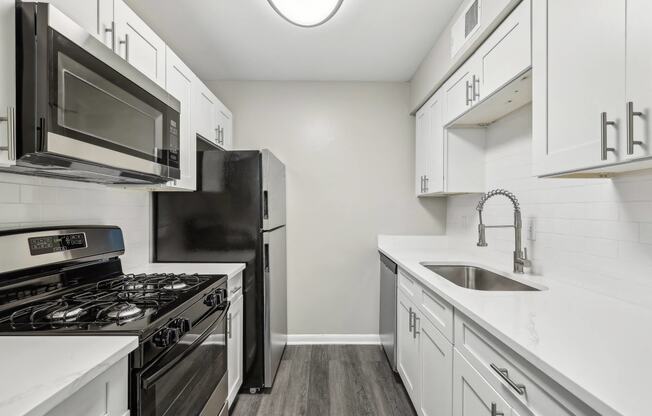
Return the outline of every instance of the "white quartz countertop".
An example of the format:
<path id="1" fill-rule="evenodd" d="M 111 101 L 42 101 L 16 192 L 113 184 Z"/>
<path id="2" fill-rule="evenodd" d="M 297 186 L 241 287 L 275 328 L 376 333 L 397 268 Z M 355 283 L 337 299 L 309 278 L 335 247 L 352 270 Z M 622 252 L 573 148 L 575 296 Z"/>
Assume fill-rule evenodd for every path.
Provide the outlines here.
<path id="1" fill-rule="evenodd" d="M 652 311 L 635 305 L 566 283 L 558 276 L 514 275 L 511 271 L 511 258 L 483 255 L 478 250 L 454 247 L 443 237 L 401 237 L 379 236 L 378 249 L 427 287 L 435 292 L 535 366 L 601 414 L 636 416 L 652 414 Z M 459 287 L 424 267 L 421 262 L 443 264 L 469 264 L 500 273 L 533 286 L 546 289 L 539 292 L 482 292 Z"/>
<path id="2" fill-rule="evenodd" d="M 223 274 L 231 278 L 244 270 L 246 266 L 244 263 L 151 263 L 149 264 L 128 268 L 124 272 L 131 273 L 172 273 L 179 274 L 183 273 L 190 274 Z"/>
<path id="3" fill-rule="evenodd" d="M 138 338 L 133 336 L 0 336 L 0 415 L 23 416 L 39 416 L 45 414 L 138 347 Z"/>

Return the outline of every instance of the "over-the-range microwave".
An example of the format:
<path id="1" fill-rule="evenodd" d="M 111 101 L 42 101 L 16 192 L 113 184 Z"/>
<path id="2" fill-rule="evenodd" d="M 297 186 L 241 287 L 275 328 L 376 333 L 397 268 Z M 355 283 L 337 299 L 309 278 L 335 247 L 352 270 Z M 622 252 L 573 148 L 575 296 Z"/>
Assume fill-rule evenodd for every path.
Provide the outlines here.
<path id="1" fill-rule="evenodd" d="M 154 184 L 180 178 L 179 159 L 180 103 L 156 83 L 141 73 L 122 58 L 54 7 L 46 3 L 16 2 L 16 91 L 17 103 L 15 151 L 16 165 L 8 168 L 19 173 L 58 177 L 91 182 L 122 184 Z"/>

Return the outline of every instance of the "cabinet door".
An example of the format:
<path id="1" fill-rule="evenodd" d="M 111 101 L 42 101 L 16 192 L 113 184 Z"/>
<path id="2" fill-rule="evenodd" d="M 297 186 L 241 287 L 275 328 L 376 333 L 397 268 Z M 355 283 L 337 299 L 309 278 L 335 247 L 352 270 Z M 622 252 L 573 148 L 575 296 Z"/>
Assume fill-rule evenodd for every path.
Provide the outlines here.
<path id="1" fill-rule="evenodd" d="M 117 45 L 116 52 L 141 72 L 164 87 L 165 85 L 165 72 L 166 66 L 165 62 L 166 46 L 165 42 L 150 28 L 145 23 L 142 19 L 121 0 L 114 0 L 114 15 L 116 27 Z"/>
<path id="2" fill-rule="evenodd" d="M 477 81 L 475 87 L 476 96 L 480 94 L 483 98 L 489 96 L 531 66 L 531 48 L 530 1 L 526 0 L 521 3 L 501 24 L 482 45 L 476 53 L 479 59 L 479 72 L 476 78 L 481 82 L 479 88 Z"/>
<path id="3" fill-rule="evenodd" d="M 625 151 L 625 158 L 629 160 L 652 156 L 651 120 L 652 114 L 652 83 L 650 77 L 652 69 L 652 26 L 649 21 L 652 14 L 652 2 L 648 0 L 627 0 L 627 79 L 626 100 L 632 102 L 632 109 L 634 113 L 643 113 L 639 115 L 633 115 L 629 118 L 631 131 L 629 140 L 626 132 L 622 137 L 622 147 Z M 627 142 L 630 140 L 641 143 L 632 145 Z"/>
<path id="4" fill-rule="evenodd" d="M 410 329 L 411 316 L 411 312 L 416 312 L 416 308 L 403 292 L 399 290 L 397 298 L 397 344 L 398 349 L 397 354 L 397 368 L 406 389 L 413 403 L 418 407 L 419 399 L 419 351 L 418 328 Z"/>
<path id="5" fill-rule="evenodd" d="M 217 99 L 216 125 L 217 131 L 217 144 L 221 147 L 226 150 L 232 150 L 232 140 L 231 136 L 232 126 L 232 116 L 230 111 Z"/>
<path id="6" fill-rule="evenodd" d="M 444 161 L 445 157 L 444 148 L 443 102 L 442 101 L 442 95 L 438 93 L 427 103 L 428 121 L 428 129 L 425 147 L 426 153 L 426 166 L 425 193 L 439 193 L 444 192 Z"/>
<path id="7" fill-rule="evenodd" d="M 228 316 L 228 339 L 227 343 L 228 371 L 228 399 L 229 407 L 233 402 L 242 384 L 243 372 L 243 298 L 240 294 L 237 299 L 232 302 Z"/>
<path id="8" fill-rule="evenodd" d="M 47 0 L 54 6 L 81 26 L 87 31 L 104 43 L 110 48 L 113 48 L 113 40 L 112 23 L 114 20 L 114 0 Z"/>
<path id="9" fill-rule="evenodd" d="M 453 416 L 494 416 L 498 414 L 509 416 L 513 414 L 511 408 L 507 403 L 485 380 L 466 360 L 457 350 L 454 350 L 453 381 Z M 492 413 L 492 407 L 496 409 Z"/>
<path id="10" fill-rule="evenodd" d="M 427 151 L 427 141 L 429 126 L 429 114 L 426 103 L 416 114 L 415 139 L 415 190 L 417 197 L 425 193 L 424 184 L 424 179 L 427 169 L 427 160 L 428 156 Z"/>
<path id="11" fill-rule="evenodd" d="M 420 318 L 419 322 L 420 326 L 420 394 L 421 400 L 419 412 L 421 416 L 431 416 L 450 415 L 452 411 L 452 388 L 453 366 L 453 346 L 428 320 Z"/>
<path id="12" fill-rule="evenodd" d="M 619 145 L 619 135 L 624 134 L 625 90 L 626 2 L 607 0 L 577 0 L 563 1 L 542 0 L 533 3 L 533 65 L 535 69 L 533 95 L 534 168 L 537 175 L 545 175 L 608 165 L 618 161 L 624 150 Z M 616 152 L 607 152 L 605 161 L 602 156 L 601 134 L 604 127 L 600 115 L 606 111 L 608 121 L 614 121 L 615 125 L 606 125 L 606 147 L 615 148 Z"/>
<path id="13" fill-rule="evenodd" d="M 7 121 L 0 122 L 0 157 L 0 166 L 6 166 L 14 164 L 13 155 L 9 155 L 8 147 L 10 140 L 13 148 L 15 131 L 12 127 L 15 122 L 15 106 L 16 100 L 15 87 L 16 83 L 15 74 L 15 9 L 16 5 L 14 0 L 0 0 L 0 110 L 0 117 L 7 118 Z"/>
<path id="14" fill-rule="evenodd" d="M 213 93 L 198 79 L 193 88 L 193 101 L 194 105 L 193 118 L 193 129 L 195 133 L 212 142 L 217 144 L 217 130 L 216 126 L 217 120 L 216 113 L 217 103 L 217 99 Z"/>
<path id="15" fill-rule="evenodd" d="M 192 110 L 192 88 L 195 77 L 191 70 L 184 64 L 172 50 L 168 48 L 166 54 L 166 90 L 174 97 L 180 101 L 180 124 L 179 128 L 180 136 L 180 163 L 181 175 L 180 179 L 169 185 L 176 188 L 191 190 L 195 190 L 196 186 L 196 137 L 191 128 Z"/>
<path id="16" fill-rule="evenodd" d="M 470 108 L 473 104 L 473 81 L 474 81 L 471 62 L 467 61 L 461 68 L 456 71 L 445 85 L 444 89 L 446 108 L 446 116 L 445 125 L 458 117 Z"/>

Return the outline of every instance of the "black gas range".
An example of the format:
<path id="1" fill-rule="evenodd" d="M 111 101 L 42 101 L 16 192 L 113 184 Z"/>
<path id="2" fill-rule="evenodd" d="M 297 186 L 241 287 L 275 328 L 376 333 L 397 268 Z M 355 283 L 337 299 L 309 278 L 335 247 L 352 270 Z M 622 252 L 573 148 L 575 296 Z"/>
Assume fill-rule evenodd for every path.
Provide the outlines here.
<path id="1" fill-rule="evenodd" d="M 229 306 L 226 296 L 226 276 L 189 274 L 123 274 L 120 258 L 125 249 L 121 229 L 110 226 L 77 226 L 0 231 L 0 335 L 131 335 L 139 337 L 139 348 L 130 354 L 130 409 L 133 416 L 168 415 L 216 415 L 226 411 L 227 378 L 226 343 L 226 316 Z"/>

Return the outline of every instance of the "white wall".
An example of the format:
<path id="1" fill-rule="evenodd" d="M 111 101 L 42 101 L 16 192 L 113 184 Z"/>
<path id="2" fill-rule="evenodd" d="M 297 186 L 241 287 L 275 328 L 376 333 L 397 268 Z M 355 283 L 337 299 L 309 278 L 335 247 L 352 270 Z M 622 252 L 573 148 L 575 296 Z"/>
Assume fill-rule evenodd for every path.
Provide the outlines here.
<path id="1" fill-rule="evenodd" d="M 487 174 L 487 190 L 502 187 L 515 193 L 522 205 L 525 228 L 531 218 L 535 223 L 536 241 L 526 241 L 528 232 L 524 231 L 524 240 L 534 260 L 535 272 L 560 273 L 563 278 L 578 285 L 637 304 L 652 308 L 652 185 L 652 172 L 648 171 L 612 179 L 538 179 L 531 176 L 531 106 L 527 106 L 488 127 Z M 477 240 L 477 195 L 448 197 L 447 234 L 461 239 L 470 247 L 474 247 Z M 513 231 L 490 229 L 487 232 L 488 250 L 497 250 L 499 256 L 512 256 L 514 242 Z M 487 206 L 484 216 L 488 224 L 513 222 L 511 205 L 508 200 L 495 197 Z"/>
<path id="2" fill-rule="evenodd" d="M 122 257 L 123 265 L 127 267 L 147 263 L 149 258 L 149 240 L 150 224 L 149 193 L 145 191 L 124 190 L 116 188 L 110 188 L 100 185 L 33 177 L 6 173 L 0 173 L 0 229 L 38 226 L 87 224 L 116 225 L 121 227 L 125 238 L 126 254 Z"/>
<path id="3" fill-rule="evenodd" d="M 409 116 L 409 87 L 407 83 L 320 83 L 298 82 L 215 82 L 208 84 L 234 113 L 236 146 L 243 149 L 268 148 L 285 163 L 287 171 L 288 267 L 288 298 L 289 330 L 290 334 L 378 334 L 378 266 L 376 238 L 378 234 L 438 234 L 444 231 L 445 200 L 418 200 L 413 194 L 414 161 L 413 118 Z"/>

